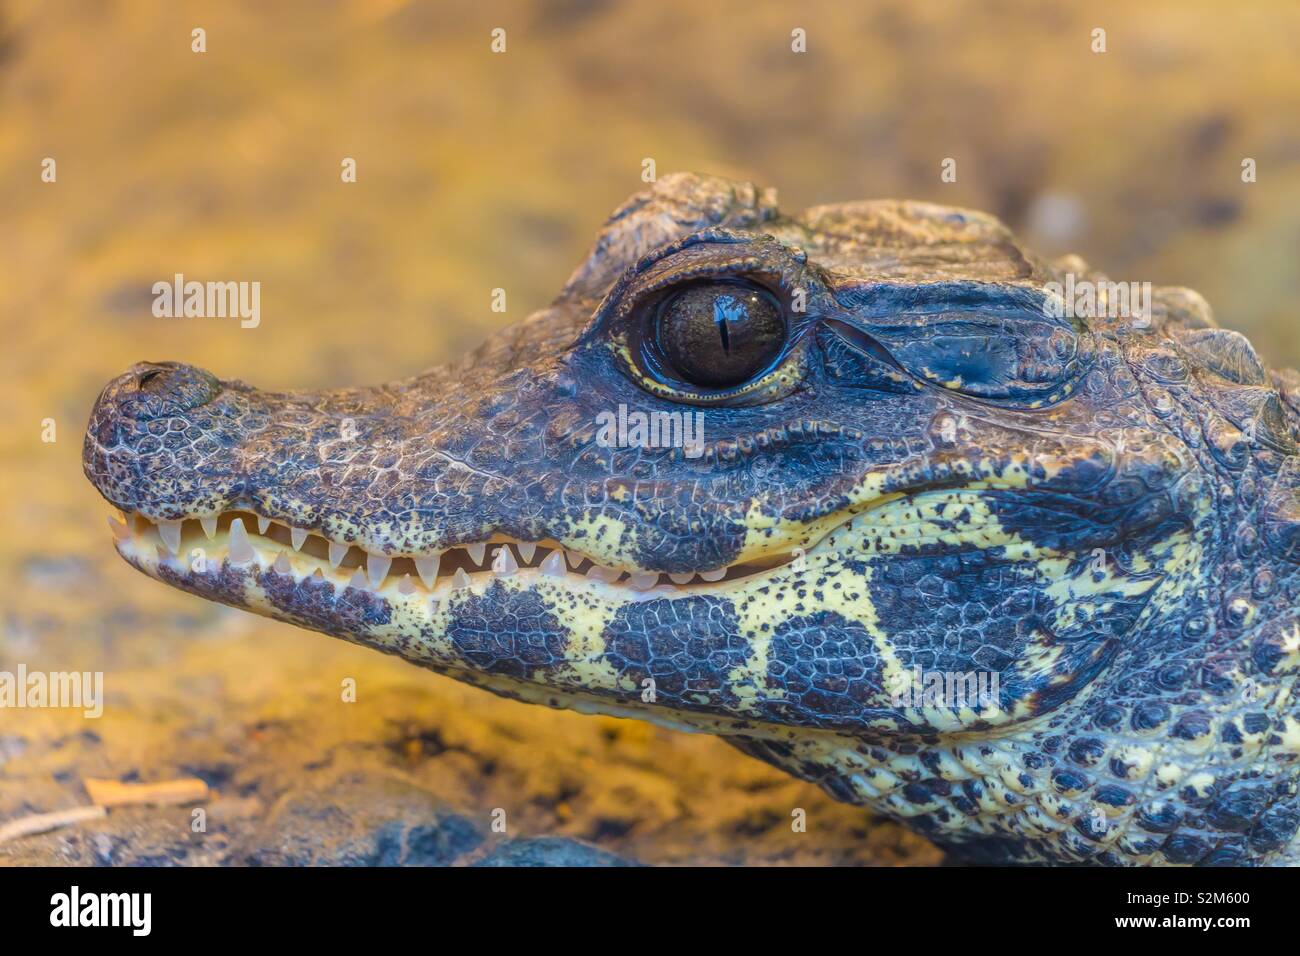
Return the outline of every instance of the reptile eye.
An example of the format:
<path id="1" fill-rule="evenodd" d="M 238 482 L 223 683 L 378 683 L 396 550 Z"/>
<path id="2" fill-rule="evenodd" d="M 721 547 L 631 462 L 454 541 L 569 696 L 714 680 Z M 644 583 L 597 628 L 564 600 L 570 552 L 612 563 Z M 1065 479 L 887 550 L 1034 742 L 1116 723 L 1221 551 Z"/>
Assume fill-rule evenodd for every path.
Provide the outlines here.
<path id="1" fill-rule="evenodd" d="M 661 301 L 652 318 L 651 340 L 668 372 L 683 381 L 701 387 L 719 389 L 741 384 L 767 368 L 785 343 L 787 330 L 783 310 L 777 299 L 765 289 L 751 282 L 731 280 L 694 283 L 674 292 Z"/>

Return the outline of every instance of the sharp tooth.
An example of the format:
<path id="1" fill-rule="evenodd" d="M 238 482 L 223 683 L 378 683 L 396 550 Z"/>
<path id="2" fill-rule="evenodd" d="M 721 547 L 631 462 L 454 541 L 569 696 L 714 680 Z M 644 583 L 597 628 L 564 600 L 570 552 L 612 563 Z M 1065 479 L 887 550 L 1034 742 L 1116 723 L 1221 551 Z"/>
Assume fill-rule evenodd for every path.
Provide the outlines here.
<path id="1" fill-rule="evenodd" d="M 106 519 L 115 539 L 120 540 L 124 540 L 130 537 L 130 531 L 126 523 L 118 520 L 111 515 Z"/>
<path id="2" fill-rule="evenodd" d="M 417 572 L 426 587 L 431 589 L 434 585 L 437 575 L 441 558 L 441 553 L 430 556 L 422 556 L 414 559 Z"/>
<path id="3" fill-rule="evenodd" d="M 199 519 L 202 529 L 209 540 L 214 539 L 217 531 L 218 516 L 207 516 Z"/>
<path id="4" fill-rule="evenodd" d="M 387 556 L 368 553 L 366 559 L 367 570 L 370 582 L 373 588 L 377 589 L 383 584 L 393 560 Z"/>
<path id="5" fill-rule="evenodd" d="M 158 526 L 160 538 L 172 554 L 178 554 L 180 549 L 181 535 L 181 521 L 159 521 Z"/>
<path id="6" fill-rule="evenodd" d="M 587 577 L 603 581 L 607 583 L 612 583 L 618 579 L 621 574 L 620 570 L 604 567 L 597 565 L 593 565 L 587 572 Z"/>
<path id="7" fill-rule="evenodd" d="M 504 577 L 511 576 L 518 571 L 518 566 L 511 549 L 508 545 L 502 545 L 498 549 L 492 563 L 492 570 L 497 576 Z"/>
<path id="8" fill-rule="evenodd" d="M 357 567 L 348 583 L 348 587 L 360 590 L 365 590 L 367 583 L 366 577 L 361 567 Z"/>
<path id="9" fill-rule="evenodd" d="M 273 570 L 277 573 L 283 575 L 290 575 L 292 572 L 292 567 L 289 559 L 286 553 L 281 551 L 278 555 L 273 564 Z"/>
<path id="10" fill-rule="evenodd" d="M 458 568 L 453 576 L 452 585 L 452 589 L 455 591 L 466 589 L 470 587 L 470 578 L 463 568 Z"/>
<path id="11" fill-rule="evenodd" d="M 290 527 L 290 531 L 292 548 L 296 551 L 301 549 L 308 535 L 307 530 L 294 527 Z"/>
<path id="12" fill-rule="evenodd" d="M 316 567 L 311 574 L 312 579 L 317 582 L 324 582 L 324 575 L 322 570 L 318 567 Z"/>
<path id="13" fill-rule="evenodd" d="M 399 582 L 397 588 L 400 593 L 404 595 L 409 595 L 414 593 L 416 589 L 408 574 L 404 574 Z"/>
<path id="14" fill-rule="evenodd" d="M 333 569 L 337 569 L 342 560 L 346 555 L 348 550 L 348 546 L 344 544 L 340 544 L 331 540 L 329 543 L 328 552 L 329 563 Z"/>
<path id="15" fill-rule="evenodd" d="M 706 582 L 713 582 L 720 581 L 727 573 L 726 567 L 705 571 L 699 572 L 699 576 Z"/>
<path id="16" fill-rule="evenodd" d="M 516 545 L 521 559 L 524 564 L 531 564 L 536 552 L 537 545 L 535 543 L 525 542 Z"/>
<path id="17" fill-rule="evenodd" d="M 684 573 L 670 573 L 669 577 L 672 582 L 679 585 L 686 585 L 693 581 L 695 576 L 693 572 L 686 572 Z"/>
<path id="18" fill-rule="evenodd" d="M 481 566 L 483 562 L 485 554 L 485 544 L 481 543 L 480 544 L 468 545 L 465 548 L 475 566 Z"/>
<path id="19" fill-rule="evenodd" d="M 558 549 L 549 553 L 545 559 L 540 563 L 540 570 L 542 574 L 550 576 L 563 577 L 567 572 L 563 549 Z"/>
<path id="20" fill-rule="evenodd" d="M 241 518 L 236 517 L 231 524 L 229 533 L 228 552 L 230 561 L 235 564 L 246 564 L 254 559 L 254 552 L 246 532 Z"/>
<path id="21" fill-rule="evenodd" d="M 258 533 L 261 535 L 265 535 L 270 523 L 270 519 L 264 517 L 258 514 L 257 519 L 257 523 Z"/>
<path id="22" fill-rule="evenodd" d="M 635 573 L 631 575 L 628 582 L 629 586 L 635 590 L 648 590 L 653 587 L 658 583 L 659 577 L 658 573 L 651 573 Z"/>
<path id="23" fill-rule="evenodd" d="M 564 554 L 567 565 L 570 570 L 576 571 L 585 559 L 582 555 L 576 552 L 572 553 L 565 551 Z"/>

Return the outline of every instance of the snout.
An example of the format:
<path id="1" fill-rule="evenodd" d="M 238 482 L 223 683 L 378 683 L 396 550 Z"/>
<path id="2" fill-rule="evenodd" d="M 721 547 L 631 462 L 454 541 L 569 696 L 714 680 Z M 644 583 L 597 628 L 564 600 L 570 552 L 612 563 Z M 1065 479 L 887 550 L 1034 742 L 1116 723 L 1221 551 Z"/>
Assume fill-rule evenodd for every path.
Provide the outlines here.
<path id="1" fill-rule="evenodd" d="M 228 444 L 221 436 L 221 415 L 208 407 L 223 391 L 222 383 L 210 372 L 177 362 L 141 362 L 107 383 L 92 408 L 83 450 L 83 467 L 88 478 L 109 501 L 126 511 L 137 510 L 147 494 L 158 504 L 157 492 L 169 487 L 178 492 L 191 482 L 201 464 L 211 477 L 211 464 Z"/>

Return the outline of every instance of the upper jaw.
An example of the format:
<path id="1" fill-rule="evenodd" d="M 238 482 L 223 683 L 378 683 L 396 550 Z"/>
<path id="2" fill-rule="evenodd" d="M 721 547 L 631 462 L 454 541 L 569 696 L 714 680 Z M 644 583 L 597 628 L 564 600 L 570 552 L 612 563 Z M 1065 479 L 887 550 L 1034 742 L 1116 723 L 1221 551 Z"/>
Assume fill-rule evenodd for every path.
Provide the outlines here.
<path id="1" fill-rule="evenodd" d="M 510 544 L 499 574 L 528 581 L 556 548 L 570 553 L 549 567 L 566 575 L 626 587 L 630 594 L 672 593 L 672 589 L 731 586 L 813 550 L 835 527 L 885 497 L 984 480 L 1022 487 L 1049 480 L 1084 455 L 1050 462 L 1043 477 L 1031 473 L 1029 454 L 982 460 L 969 450 L 931 451 L 877 464 L 858 458 L 859 472 L 806 475 L 800 488 L 769 480 L 746 484 L 744 469 L 661 470 L 657 482 L 609 475 L 609 463 L 578 466 L 573 451 L 544 427 L 563 382 L 547 373 L 518 370 L 476 393 L 463 389 L 434 399 L 430 379 L 379 387 L 287 396 L 265 393 L 180 366 L 167 366 L 160 376 L 138 366 L 110 385 L 97 403 L 86 441 L 86 473 L 111 503 L 158 526 L 133 525 L 118 546 L 133 563 L 157 577 L 192 546 L 229 556 L 229 531 L 239 519 L 235 556 L 262 563 L 331 575 L 340 570 L 377 590 L 406 581 L 435 590 L 453 584 L 456 570 L 488 572 L 492 545 Z M 196 428 L 201 436 L 171 455 L 167 442 Z M 185 401 L 160 402 L 149 392 L 166 386 Z M 204 522 L 222 538 L 210 540 Z"/>

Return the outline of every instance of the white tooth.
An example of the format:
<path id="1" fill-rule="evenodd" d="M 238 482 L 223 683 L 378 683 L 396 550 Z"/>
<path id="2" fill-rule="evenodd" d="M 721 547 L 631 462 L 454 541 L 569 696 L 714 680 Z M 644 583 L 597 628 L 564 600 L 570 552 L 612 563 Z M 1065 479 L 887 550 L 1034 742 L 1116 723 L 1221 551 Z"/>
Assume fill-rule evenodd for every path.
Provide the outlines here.
<path id="1" fill-rule="evenodd" d="M 117 519 L 110 515 L 107 520 L 110 528 L 115 538 L 119 540 L 124 540 L 130 537 L 130 531 L 126 523 Z"/>
<path id="2" fill-rule="evenodd" d="M 684 573 L 670 573 L 669 577 L 672 582 L 679 585 L 685 585 L 691 583 L 695 576 L 693 572 L 686 572 Z"/>
<path id="3" fill-rule="evenodd" d="M 178 554 L 180 549 L 181 533 L 181 521 L 159 521 L 158 526 L 160 538 L 172 554 Z"/>
<path id="4" fill-rule="evenodd" d="M 706 582 L 713 582 L 720 581 L 726 574 L 727 570 L 725 567 L 706 571 L 699 572 L 699 576 Z"/>
<path id="5" fill-rule="evenodd" d="M 265 535 L 270 523 L 270 519 L 264 517 L 258 514 L 257 519 L 257 523 L 258 533 L 261 535 Z"/>
<path id="6" fill-rule="evenodd" d="M 254 552 L 244 527 L 242 519 L 237 517 L 230 524 L 228 551 L 230 561 L 235 564 L 246 564 L 255 558 Z"/>
<path id="7" fill-rule="evenodd" d="M 587 572 L 587 577 L 603 581 L 607 583 L 613 583 L 622 574 L 620 570 L 593 565 Z"/>
<path id="8" fill-rule="evenodd" d="M 357 567 L 348 583 L 348 587 L 360 590 L 365 590 L 367 583 L 366 577 L 361 567 Z"/>
<path id="9" fill-rule="evenodd" d="M 292 566 L 286 552 L 280 551 L 273 565 L 273 570 L 277 573 L 283 575 L 290 575 L 292 572 Z"/>
<path id="10" fill-rule="evenodd" d="M 291 543 L 294 550 L 296 551 L 301 549 L 309 533 L 304 529 L 291 527 Z"/>
<path id="11" fill-rule="evenodd" d="M 508 545 L 502 545 L 498 549 L 492 563 L 492 570 L 498 576 L 504 577 L 511 576 L 518 571 L 518 566 L 511 549 Z"/>
<path id="12" fill-rule="evenodd" d="M 419 576 L 427 588 L 433 588 L 440 564 L 441 553 L 430 556 L 415 557 L 414 562 Z"/>
<path id="13" fill-rule="evenodd" d="M 202 529 L 210 541 L 215 537 L 217 529 L 218 516 L 208 516 L 199 519 Z"/>
<path id="14" fill-rule="evenodd" d="M 409 595 L 414 593 L 416 589 L 408 574 L 404 574 L 401 579 L 397 587 L 398 591 L 404 595 Z"/>
<path id="15" fill-rule="evenodd" d="M 465 546 L 466 550 L 475 566 L 481 566 L 483 562 L 485 554 L 486 545 L 481 543 L 472 545 Z"/>
<path id="16" fill-rule="evenodd" d="M 628 582 L 629 586 L 635 590 L 648 590 L 656 585 L 659 579 L 658 573 L 634 573 L 630 577 Z"/>
<path id="17" fill-rule="evenodd" d="M 536 552 L 537 544 L 529 542 L 516 544 L 521 560 L 526 564 L 531 564 Z"/>
<path id="18" fill-rule="evenodd" d="M 387 556 L 367 553 L 366 562 L 369 579 L 373 588 L 377 589 L 383 584 L 393 560 Z"/>
<path id="19" fill-rule="evenodd" d="M 540 563 L 540 572 L 545 575 L 559 577 L 563 577 L 567 572 L 565 562 L 563 549 L 558 549 L 549 553 L 545 559 Z"/>
<path id="20" fill-rule="evenodd" d="M 458 568 L 453 576 L 452 585 L 452 589 L 455 591 L 466 589 L 470 587 L 470 578 L 463 568 Z"/>
<path id="21" fill-rule="evenodd" d="M 312 571 L 311 577 L 313 580 L 319 583 L 324 581 L 324 575 L 321 569 L 318 567 Z"/>
<path id="22" fill-rule="evenodd" d="M 582 555 L 576 552 L 569 552 L 565 551 L 564 553 L 566 564 L 570 570 L 576 571 L 585 559 Z"/>
<path id="23" fill-rule="evenodd" d="M 342 560 L 346 555 L 348 550 L 348 546 L 344 544 L 340 544 L 330 540 L 328 548 L 328 556 L 330 564 L 333 569 L 337 569 Z"/>

